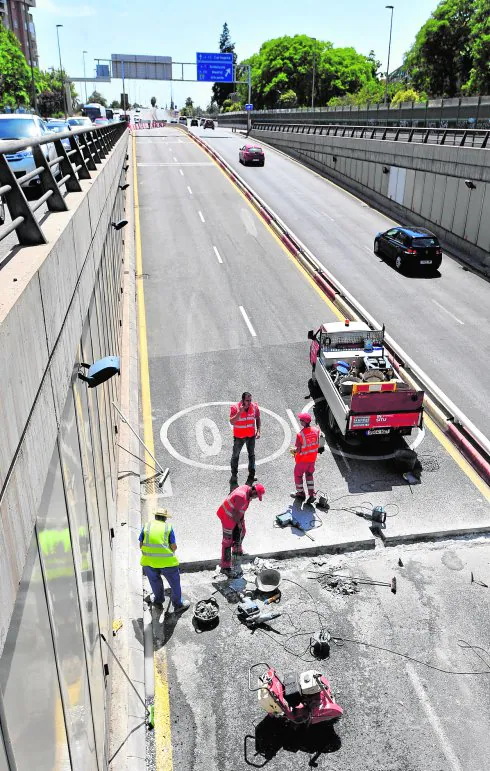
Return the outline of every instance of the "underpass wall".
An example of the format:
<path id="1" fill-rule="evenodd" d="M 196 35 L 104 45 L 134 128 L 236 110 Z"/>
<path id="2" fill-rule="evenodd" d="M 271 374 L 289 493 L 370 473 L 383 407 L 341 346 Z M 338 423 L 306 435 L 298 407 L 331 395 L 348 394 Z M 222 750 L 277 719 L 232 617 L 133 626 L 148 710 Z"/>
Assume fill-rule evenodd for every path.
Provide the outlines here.
<path id="1" fill-rule="evenodd" d="M 48 242 L 38 247 L 16 247 L 0 272 L 0 422 L 2 429 L 0 458 L 0 749 L 4 743 L 11 768 L 68 768 L 101 769 L 106 767 L 106 719 L 104 666 L 109 662 L 99 634 L 110 640 L 112 620 L 112 535 L 117 487 L 117 446 L 111 400 L 118 401 L 118 377 L 93 390 L 77 378 L 80 363 L 119 353 L 121 334 L 120 300 L 124 230 L 116 231 L 110 224 L 124 215 L 125 195 L 119 189 L 127 152 L 127 131 L 89 179 L 81 181 L 82 192 L 67 195 L 68 211 L 48 216 L 41 226 Z"/>
<path id="2" fill-rule="evenodd" d="M 257 140 L 266 142 L 315 169 L 402 223 L 422 225 L 435 232 L 448 249 L 485 274 L 490 276 L 490 151 L 473 148 L 460 148 L 379 140 L 343 138 L 254 129 L 250 134 Z M 470 181 L 475 188 L 468 187 L 464 180 Z"/>

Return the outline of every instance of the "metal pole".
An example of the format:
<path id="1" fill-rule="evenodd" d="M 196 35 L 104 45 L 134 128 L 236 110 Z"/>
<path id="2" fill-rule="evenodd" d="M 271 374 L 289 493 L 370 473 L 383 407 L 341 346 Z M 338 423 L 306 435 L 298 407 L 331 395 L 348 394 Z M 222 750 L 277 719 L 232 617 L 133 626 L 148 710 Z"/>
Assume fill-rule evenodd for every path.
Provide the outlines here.
<path id="1" fill-rule="evenodd" d="M 251 104 L 251 66 L 247 64 L 248 68 L 248 103 Z M 247 112 L 247 136 L 249 135 L 251 128 L 251 112 L 249 109 Z"/>
<path id="2" fill-rule="evenodd" d="M 85 83 L 85 103 L 89 102 L 88 101 L 87 91 L 86 72 L 85 55 L 88 53 L 85 49 L 83 52 L 83 68 Z"/>
<path id="3" fill-rule="evenodd" d="M 312 83 L 311 106 L 313 112 L 315 108 L 314 106 L 315 98 L 315 85 L 316 63 L 316 40 L 317 39 L 313 38 L 314 43 L 313 52 L 313 64 Z"/>
<path id="4" fill-rule="evenodd" d="M 27 37 L 29 53 L 31 74 L 32 98 L 32 105 L 35 112 L 37 112 L 37 98 L 35 82 L 34 75 L 34 67 L 32 59 L 31 37 L 30 32 L 30 25 L 26 2 L 23 2 L 24 9 L 25 21 L 27 28 Z"/>
<path id="5" fill-rule="evenodd" d="M 390 28 L 389 39 L 388 56 L 386 77 L 385 84 L 384 104 L 387 105 L 388 86 L 388 82 L 390 63 L 391 40 L 392 36 L 392 30 L 393 16 L 394 6 L 388 5 L 384 7 L 391 10 Z"/>
<path id="6" fill-rule="evenodd" d="M 67 115 L 67 111 L 66 98 L 64 84 L 64 78 L 62 65 L 60 44 L 59 35 L 59 28 L 64 26 L 60 24 L 56 24 L 57 35 L 58 49 L 59 53 L 60 71 L 61 83 L 63 100 L 64 116 L 66 121 Z"/>
<path id="7" fill-rule="evenodd" d="M 121 63 L 122 69 L 122 86 L 123 104 L 122 106 L 124 110 L 124 114 L 125 118 L 127 117 L 126 110 L 125 86 L 124 67 L 124 59 Z"/>

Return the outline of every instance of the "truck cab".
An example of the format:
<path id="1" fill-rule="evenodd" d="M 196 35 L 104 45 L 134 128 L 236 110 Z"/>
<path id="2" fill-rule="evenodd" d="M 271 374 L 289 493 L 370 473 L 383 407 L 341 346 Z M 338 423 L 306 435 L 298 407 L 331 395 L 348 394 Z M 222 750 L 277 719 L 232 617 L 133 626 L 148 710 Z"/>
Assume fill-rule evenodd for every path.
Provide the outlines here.
<path id="1" fill-rule="evenodd" d="M 422 427 L 424 392 L 411 388 L 398 374 L 385 350 L 384 341 L 384 327 L 373 329 L 363 322 L 345 320 L 345 322 L 330 322 L 323 324 L 315 333 L 312 329 L 307 333 L 310 340 L 310 360 L 314 387 L 322 392 L 326 402 L 329 429 L 339 431 L 345 438 L 398 435 L 409 435 L 413 429 Z"/>

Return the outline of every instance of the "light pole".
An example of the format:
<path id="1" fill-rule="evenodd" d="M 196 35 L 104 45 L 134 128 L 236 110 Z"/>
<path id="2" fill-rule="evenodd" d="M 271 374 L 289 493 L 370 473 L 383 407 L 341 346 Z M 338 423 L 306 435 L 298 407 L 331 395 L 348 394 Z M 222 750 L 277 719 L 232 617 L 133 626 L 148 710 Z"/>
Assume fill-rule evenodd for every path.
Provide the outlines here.
<path id="1" fill-rule="evenodd" d="M 313 52 L 313 62 L 312 83 L 311 106 L 312 111 L 314 111 L 315 91 L 315 85 L 316 63 L 316 39 L 312 38 L 314 43 Z"/>
<path id="2" fill-rule="evenodd" d="M 385 84 L 384 105 L 386 106 L 387 102 L 388 88 L 388 82 L 390 62 L 391 41 L 392 35 L 392 29 L 394 5 L 387 5 L 384 7 L 391 10 L 390 27 L 389 39 L 388 54 L 387 68 Z"/>
<path id="3" fill-rule="evenodd" d="M 88 52 L 85 50 L 83 50 L 83 68 L 84 78 L 85 84 L 84 82 L 85 88 L 85 103 L 88 103 L 87 90 L 86 73 L 85 56 Z"/>
<path id="4" fill-rule="evenodd" d="M 59 54 L 60 72 L 62 92 L 64 112 L 65 120 L 67 117 L 67 111 L 66 98 L 64 84 L 64 78 L 62 65 L 60 44 L 59 35 L 59 28 L 62 28 L 63 26 L 61 23 L 56 25 L 58 48 Z"/>

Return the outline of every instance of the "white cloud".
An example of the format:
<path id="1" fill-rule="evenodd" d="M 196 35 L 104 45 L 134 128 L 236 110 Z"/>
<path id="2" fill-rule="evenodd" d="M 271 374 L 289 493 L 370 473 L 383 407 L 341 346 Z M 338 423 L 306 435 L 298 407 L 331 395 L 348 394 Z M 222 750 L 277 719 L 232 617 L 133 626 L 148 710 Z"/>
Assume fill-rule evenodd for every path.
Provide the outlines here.
<path id="1" fill-rule="evenodd" d="M 37 0 L 37 9 L 56 14 L 59 16 L 72 17 L 83 17 L 92 16 L 96 14 L 95 8 L 89 5 L 81 5 L 69 7 L 63 7 L 50 0 Z"/>

